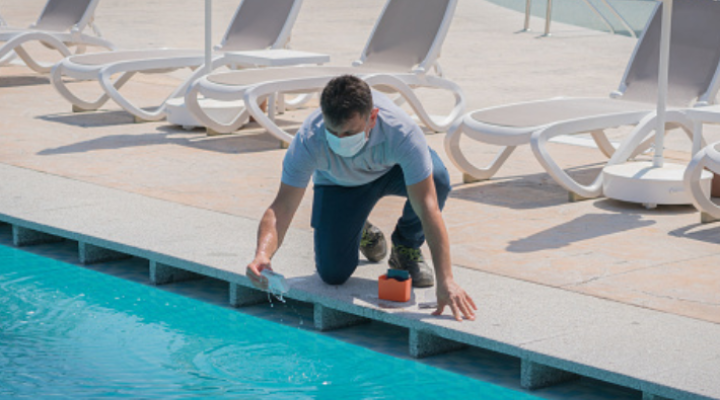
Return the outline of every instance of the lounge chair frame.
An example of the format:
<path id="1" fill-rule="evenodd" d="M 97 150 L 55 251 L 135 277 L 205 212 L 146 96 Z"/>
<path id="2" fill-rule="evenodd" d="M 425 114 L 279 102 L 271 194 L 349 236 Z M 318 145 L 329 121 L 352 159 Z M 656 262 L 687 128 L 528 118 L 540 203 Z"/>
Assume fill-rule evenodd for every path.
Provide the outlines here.
<path id="1" fill-rule="evenodd" d="M 253 102 L 268 99 L 274 93 L 318 93 L 331 78 L 344 74 L 354 74 L 364 78 L 372 76 L 375 87 L 384 91 L 397 93 L 401 96 L 395 100 L 399 103 L 408 101 L 420 120 L 432 130 L 437 132 L 444 131 L 461 115 L 465 108 L 465 97 L 460 87 L 444 77 L 438 59 L 457 4 L 457 0 L 447 0 L 441 20 L 429 46 L 419 63 L 411 68 L 396 65 L 391 67 L 389 71 L 374 62 L 370 50 L 385 16 L 397 0 L 388 0 L 373 28 L 360 57 L 351 67 L 305 67 L 273 68 L 271 72 L 243 71 L 225 73 L 222 78 L 236 76 L 242 83 L 219 82 L 220 75 L 212 74 L 197 80 L 189 89 L 185 98 L 185 104 L 194 117 L 210 130 L 219 133 L 231 133 L 242 127 L 251 116 L 270 133 L 285 143 L 289 143 L 293 136 L 280 128 L 271 117 L 266 116 Z M 448 90 L 453 94 L 455 99 L 454 107 L 448 116 L 438 119 L 428 114 L 412 90 L 421 87 Z M 218 121 L 203 110 L 198 100 L 199 95 L 221 101 L 244 101 L 245 105 L 234 117 L 227 121 Z M 416 2 L 417 7 L 423 6 Z"/>
<path id="2" fill-rule="evenodd" d="M 90 0 L 80 20 L 66 30 L 56 30 L 45 26 L 44 19 L 49 16 L 58 0 L 48 0 L 43 9 L 38 20 L 27 29 L 10 29 L 0 24 L 0 42 L 5 42 L 0 49 L 0 64 L 8 63 L 15 56 L 19 56 L 27 66 L 39 73 L 47 73 L 51 71 L 53 65 L 37 61 L 22 45 L 36 41 L 51 49 L 55 50 L 65 57 L 75 54 L 83 54 L 88 46 L 99 47 L 111 50 L 115 48 L 113 44 L 104 39 L 94 23 L 94 13 L 100 0 Z M 82 32 L 89 27 L 95 32 L 94 36 L 88 35 Z M 74 52 L 69 48 L 76 47 Z"/>
<path id="3" fill-rule="evenodd" d="M 602 195 L 602 177 L 601 173 L 589 186 L 581 184 L 569 176 L 548 153 L 547 144 L 552 138 L 562 135 L 590 133 L 602 153 L 609 158 L 608 165 L 622 163 L 648 149 L 651 145 L 655 118 L 656 104 L 654 99 L 634 93 L 628 96 L 628 87 L 633 84 L 630 76 L 640 51 L 644 51 L 645 40 L 652 23 L 659 24 L 660 3 L 655 9 L 634 49 L 618 90 L 612 93 L 609 99 L 559 98 L 494 107 L 468 113 L 453 125 L 445 139 L 446 152 L 454 165 L 464 173 L 464 181 L 468 183 L 492 178 L 518 145 L 530 144 L 537 159 L 552 178 L 571 193 L 571 199 L 592 198 Z M 586 113 L 575 118 L 563 118 L 535 126 L 503 126 L 496 123 L 488 123 L 474 119 L 473 114 L 524 108 L 530 109 L 539 105 L 564 102 L 568 104 L 598 103 L 601 107 L 594 111 L 591 105 Z M 477 167 L 464 154 L 460 145 L 460 139 L 463 134 L 471 139 L 489 144 L 503 146 L 497 156 L 485 167 Z M 700 106 L 711 104 L 717 95 L 720 78 L 720 62 L 714 61 L 712 78 L 693 102 Z M 619 126 L 635 126 L 634 130 L 621 142 L 617 149 L 609 142 L 604 130 Z M 669 127 L 679 127 L 692 137 L 693 133 L 693 123 L 683 114 L 672 109 L 668 113 L 667 119 L 674 122 Z M 689 6 L 687 0 L 677 0 L 675 6 Z M 670 104 L 676 107 L 689 105 Z M 617 109 L 604 111 L 608 107 Z"/>
<path id="4" fill-rule="evenodd" d="M 94 55 L 68 57 L 53 68 L 51 79 L 54 86 L 61 95 L 71 103 L 75 112 L 93 111 L 98 109 L 111 99 L 132 115 L 137 122 L 161 120 L 165 118 L 167 102 L 171 99 L 182 97 L 190 84 L 208 72 L 202 67 L 205 63 L 205 57 L 202 51 L 171 49 L 153 49 L 151 50 L 140 50 L 116 51 L 111 56 L 115 61 L 95 63 L 86 63 L 92 57 L 98 57 Z M 177 87 L 157 106 L 150 109 L 141 108 L 119 92 L 120 90 L 136 73 L 149 74 L 165 73 L 184 68 L 189 68 L 194 71 L 182 84 Z M 259 0 L 242 0 L 219 45 L 214 47 L 218 53 L 213 58 L 211 67 L 213 70 L 225 66 L 232 66 L 232 62 L 227 61 L 224 57 L 224 51 L 234 51 L 234 47 L 228 47 L 234 25 L 243 15 L 243 7 L 257 5 Z M 286 48 L 290 42 L 292 29 L 299 13 L 303 0 L 292 0 L 292 4 L 281 28 L 269 48 Z M 97 80 L 104 93 L 92 100 L 84 100 L 72 92 L 63 78 L 65 76 L 81 80 Z"/>

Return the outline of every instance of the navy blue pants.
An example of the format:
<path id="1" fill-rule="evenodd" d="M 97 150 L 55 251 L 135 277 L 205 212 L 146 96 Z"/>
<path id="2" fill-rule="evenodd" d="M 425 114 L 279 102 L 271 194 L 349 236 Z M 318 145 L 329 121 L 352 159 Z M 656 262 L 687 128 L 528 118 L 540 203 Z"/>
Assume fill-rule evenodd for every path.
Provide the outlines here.
<path id="1" fill-rule="evenodd" d="M 374 206 L 382 197 L 391 195 L 407 197 L 407 188 L 405 184 L 402 169 L 396 165 L 386 174 L 374 181 L 361 186 L 349 187 L 330 185 L 315 185 L 312 215 L 312 226 L 314 230 L 314 243 L 316 268 L 323 281 L 332 285 L 339 285 L 348 280 L 357 267 L 359 256 L 358 252 L 364 224 Z M 421 221 L 408 200 L 405 204 L 403 212 L 392 235 L 392 243 L 414 248 L 418 248 L 424 243 L 425 239 Z M 433 166 L 433 177 L 436 189 L 439 207 L 442 209 L 451 190 L 448 172 L 438 155 L 430 149 Z"/>

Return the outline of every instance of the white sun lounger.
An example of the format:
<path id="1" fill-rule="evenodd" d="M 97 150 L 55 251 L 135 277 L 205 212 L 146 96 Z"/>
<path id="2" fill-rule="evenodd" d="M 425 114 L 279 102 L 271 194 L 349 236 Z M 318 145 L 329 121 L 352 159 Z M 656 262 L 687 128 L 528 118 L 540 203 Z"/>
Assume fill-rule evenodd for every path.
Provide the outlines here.
<path id="1" fill-rule="evenodd" d="M 110 50 L 114 49 L 113 44 L 102 38 L 99 31 L 93 23 L 94 12 L 100 0 L 48 0 L 37 21 L 27 29 L 18 29 L 7 27 L 4 21 L 0 24 L 0 42 L 5 42 L 0 48 L 0 65 L 8 62 L 16 55 L 20 57 L 29 68 L 41 73 L 51 72 L 52 65 L 47 65 L 38 61 L 29 54 L 23 45 L 29 42 L 39 42 L 49 48 L 57 51 L 64 57 L 72 55 L 71 47 L 75 47 L 75 54 L 83 53 L 87 46 L 102 47 Z M 94 30 L 95 36 L 82 33 L 88 26 Z"/>
<path id="2" fill-rule="evenodd" d="M 518 145 L 531 144 L 535 155 L 552 178 L 571 193 L 571 198 L 592 198 L 602 194 L 601 174 L 591 185 L 582 185 L 570 177 L 549 155 L 545 144 L 555 136 L 590 133 L 602 152 L 610 158 L 608 165 L 624 162 L 646 148 L 652 141 L 646 137 L 652 132 L 656 111 L 661 5 L 658 4 L 636 46 L 618 90 L 608 98 L 555 98 L 489 108 L 468 113 L 452 127 L 445 139 L 445 149 L 450 159 L 464 174 L 465 182 L 490 179 Z M 670 55 L 670 69 L 668 106 L 677 108 L 714 103 L 718 89 L 718 77 L 720 58 L 720 2 L 709 0 L 675 0 Z M 493 161 L 487 167 L 477 167 L 470 162 L 459 143 L 462 134 L 473 140 L 504 147 Z M 603 130 L 624 125 L 637 125 L 633 133 L 627 136 L 616 150 L 606 137 Z M 692 128 L 689 120 L 671 109 L 673 117 L 689 135 Z"/>
<path id="3" fill-rule="evenodd" d="M 52 83 L 60 94 L 72 104 L 74 111 L 89 111 L 96 110 L 111 99 L 135 117 L 136 121 L 153 121 L 165 118 L 167 100 L 183 96 L 187 86 L 204 73 L 204 52 L 200 50 L 168 49 L 149 49 L 147 50 L 128 50 L 68 57 L 56 65 L 51 74 Z M 290 35 L 303 0 L 243 0 L 239 6 L 214 57 L 212 69 L 229 64 L 222 56 L 225 52 L 287 47 L 290 40 Z M 194 73 L 179 86 L 159 105 L 151 110 L 140 108 L 120 93 L 119 89 L 138 73 L 148 74 L 165 73 L 184 68 L 197 69 Z M 86 101 L 71 92 L 63 77 L 69 77 L 82 80 L 97 80 L 104 93 L 98 99 Z"/>
<path id="4" fill-rule="evenodd" d="M 708 193 L 704 190 L 701 184 L 701 175 L 705 170 L 709 170 L 716 175 L 720 175 L 720 142 L 716 142 L 701 150 L 693 157 L 686 170 L 683 178 L 685 190 L 690 193 L 693 204 L 702 213 L 701 222 L 712 222 L 720 220 L 720 207 L 712 201 Z M 707 119 L 716 123 L 720 123 L 720 112 L 715 111 L 717 115 Z"/>
<path id="5" fill-rule="evenodd" d="M 321 91 L 327 81 L 335 76 L 346 74 L 365 76 L 385 74 L 376 78 L 376 88 L 393 92 L 399 91 L 403 99 L 409 101 L 424 124 L 434 131 L 445 131 L 465 109 L 465 100 L 461 90 L 456 84 L 442 77 L 442 71 L 437 61 L 457 4 L 457 0 L 388 0 L 358 61 L 350 67 L 301 66 L 296 67 L 257 69 L 210 74 L 196 81 L 190 88 L 185 98 L 185 104 L 194 117 L 209 129 L 219 133 L 230 133 L 238 129 L 247 121 L 249 113 L 272 134 L 284 142 L 289 142 L 293 137 L 278 127 L 257 108 L 248 109 L 248 103 L 230 121 L 217 121 L 204 111 L 198 101 L 198 94 L 219 101 L 235 101 L 244 99 L 247 89 L 256 88 L 252 95 L 261 101 L 275 91 L 282 93 L 309 93 Z M 445 118 L 434 118 L 426 112 L 411 89 L 420 87 L 448 90 L 455 95 L 455 104 L 451 113 Z M 285 82 L 290 86 L 283 87 Z"/>
<path id="6" fill-rule="evenodd" d="M 690 193 L 693 204 L 702 214 L 701 222 L 712 222 L 720 220 L 720 207 L 711 200 L 709 194 L 705 191 L 701 182 L 701 175 L 705 170 L 709 170 L 715 174 L 720 176 L 720 142 L 713 143 L 704 148 L 703 124 L 720 124 L 720 105 L 713 106 L 687 109 L 682 112 L 692 121 L 694 129 L 693 146 L 693 157 L 684 174 L 684 182 L 685 190 Z"/>
<path id="7" fill-rule="evenodd" d="M 10 51 L 2 57 L 0 57 L 0 66 L 1 66 L 8 63 L 13 60 L 16 56 L 16 54 L 14 51 Z M 2 16 L 1 14 L 0 16 L 0 32 L 8 27 L 7 23 Z"/>

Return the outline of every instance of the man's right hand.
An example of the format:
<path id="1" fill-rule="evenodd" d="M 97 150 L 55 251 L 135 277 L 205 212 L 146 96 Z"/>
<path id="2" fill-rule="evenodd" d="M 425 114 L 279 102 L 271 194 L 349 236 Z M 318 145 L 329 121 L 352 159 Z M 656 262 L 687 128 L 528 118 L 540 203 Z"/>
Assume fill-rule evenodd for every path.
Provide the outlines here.
<path id="1" fill-rule="evenodd" d="M 254 286 L 261 290 L 267 290 L 268 286 L 268 280 L 261 274 L 264 269 L 268 269 L 272 271 L 270 258 L 277 250 L 280 246 L 296 211 L 304 195 L 305 188 L 299 188 L 281 183 L 277 196 L 271 205 L 266 211 L 261 219 L 258 231 L 258 242 L 254 260 L 247 267 L 246 275 Z"/>
<path id="2" fill-rule="evenodd" d="M 246 275 L 250 280 L 253 285 L 258 289 L 265 291 L 268 289 L 268 280 L 261 274 L 264 269 L 268 269 L 272 271 L 270 259 L 258 257 L 250 263 L 247 267 L 246 271 Z"/>

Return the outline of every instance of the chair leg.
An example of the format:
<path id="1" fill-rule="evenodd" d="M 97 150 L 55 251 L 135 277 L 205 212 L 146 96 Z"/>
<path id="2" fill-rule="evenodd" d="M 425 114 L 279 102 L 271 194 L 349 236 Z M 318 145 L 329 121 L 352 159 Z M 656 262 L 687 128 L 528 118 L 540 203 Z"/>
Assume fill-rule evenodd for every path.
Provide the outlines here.
<path id="1" fill-rule="evenodd" d="M 22 44 L 28 42 L 37 41 L 41 42 L 44 46 L 57 51 L 63 58 L 72 55 L 72 53 L 64 43 L 54 37 L 44 33 L 38 32 L 28 33 L 22 34 L 8 41 L 3 47 L 12 48 L 28 67 L 39 73 L 50 73 L 54 64 L 42 64 L 38 62 L 23 48 Z"/>
<path id="2" fill-rule="evenodd" d="M 131 102 L 118 91 L 118 88 L 122 86 L 133 73 L 132 71 L 124 71 L 116 66 L 112 65 L 102 69 L 98 75 L 98 82 L 103 89 L 106 95 L 126 111 L 134 116 L 135 123 L 147 121 L 158 121 L 165 118 L 165 113 L 166 103 L 165 101 L 160 105 L 149 111 L 142 109 Z M 126 80 L 124 75 L 119 79 L 114 81 L 110 78 L 117 73 L 129 74 Z M 116 86 L 121 80 L 122 84 Z"/>
<path id="3" fill-rule="evenodd" d="M 692 203 L 701 213 L 701 223 L 710 223 L 720 220 L 720 207 L 711 200 L 710 194 L 703 190 L 701 183 L 701 177 L 706 169 L 714 173 L 720 172 L 720 160 L 715 160 L 708 155 L 708 150 L 712 150 L 712 145 L 698 152 L 691 160 L 686 169 L 683 178 L 684 188 L 691 196 Z"/>
<path id="4" fill-rule="evenodd" d="M 388 87 L 397 92 L 404 98 L 424 125 L 436 132 L 443 132 L 450 128 L 455 121 L 462 116 L 466 103 L 464 94 L 459 86 L 452 82 L 436 76 L 426 76 L 424 81 L 422 87 L 447 90 L 451 92 L 455 98 L 455 104 L 450 114 L 440 119 L 434 118 L 428 114 L 420 101 L 414 93 L 413 88 L 395 76 L 386 74 L 376 74 L 367 76 L 363 78 L 371 87 L 376 86 Z"/>
<path id="5" fill-rule="evenodd" d="M 596 130 L 591 132 L 591 136 L 600 150 L 607 158 L 611 158 L 614 153 L 616 149 L 609 140 L 604 130 Z"/>
<path id="6" fill-rule="evenodd" d="M 489 179 L 496 174 L 499 169 L 514 151 L 517 146 L 509 146 L 505 147 L 498 153 L 490 164 L 485 167 L 478 168 L 465 157 L 460 146 L 460 138 L 463 132 L 464 125 L 461 118 L 457 120 L 449 130 L 445 138 L 444 143 L 445 150 L 452 163 L 463 173 L 463 183 L 473 183 Z"/>
<path id="7" fill-rule="evenodd" d="M 92 101 L 87 101 L 80 98 L 70 91 L 70 89 L 67 84 L 63 81 L 63 65 L 61 63 L 53 67 L 51 74 L 51 82 L 59 93 L 72 104 L 72 112 L 77 113 L 97 110 L 105 104 L 110 98 L 107 94 L 104 94 Z M 114 83 L 115 88 L 118 89 L 122 87 L 134 74 L 133 72 L 126 72 L 119 77 Z"/>
<path id="8" fill-rule="evenodd" d="M 477 178 L 465 172 L 463 172 L 462 175 L 462 181 L 464 184 L 468 184 L 480 182 L 484 180 L 484 179 Z"/>
<path id="9" fill-rule="evenodd" d="M 243 108 L 229 123 L 224 121 L 219 121 L 215 119 L 203 110 L 199 102 L 198 98 L 200 94 L 198 81 L 190 85 L 184 98 L 186 107 L 188 111 L 202 126 L 206 127 L 208 136 L 212 136 L 222 134 L 229 134 L 237 130 L 249 121 L 249 116 L 247 108 Z"/>
<path id="10" fill-rule="evenodd" d="M 635 115 L 629 114 L 622 116 L 617 116 L 610 120 L 603 116 L 553 125 L 537 131 L 531 136 L 531 144 L 533 152 L 540 163 L 551 177 L 561 186 L 570 192 L 575 193 L 575 198 L 594 198 L 602 195 L 602 172 L 598 175 L 590 185 L 581 184 L 568 175 L 566 171 L 561 168 L 550 155 L 546 147 L 549 140 L 557 136 L 598 130 L 608 126 L 638 125 L 631 134 L 623 140 L 622 144 L 615 150 L 607 165 L 613 165 L 626 161 L 644 138 L 652 131 L 653 127 L 651 123 L 654 119 L 654 115 L 647 116 L 638 123 Z"/>
<path id="11" fill-rule="evenodd" d="M 720 218 L 717 218 L 706 212 L 701 212 L 701 222 L 702 224 L 711 223 L 715 222 L 720 221 Z"/>
<path id="12" fill-rule="evenodd" d="M 572 203 L 593 199 L 590 197 L 585 197 L 571 191 L 568 191 L 568 202 Z"/>

